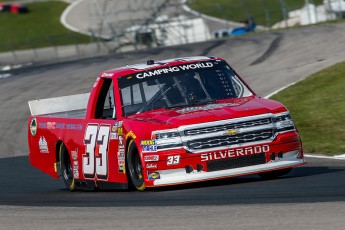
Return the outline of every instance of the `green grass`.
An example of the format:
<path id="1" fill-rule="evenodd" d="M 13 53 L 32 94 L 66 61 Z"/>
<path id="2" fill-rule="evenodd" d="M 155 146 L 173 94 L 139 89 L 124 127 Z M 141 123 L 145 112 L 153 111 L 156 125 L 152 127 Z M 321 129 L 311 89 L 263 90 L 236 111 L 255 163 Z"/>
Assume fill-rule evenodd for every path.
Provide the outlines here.
<path id="1" fill-rule="evenodd" d="M 320 153 L 330 155 L 340 154 L 345 153 L 345 92 L 344 88 L 345 84 L 345 61 L 317 73 L 273 96 L 272 99 L 282 102 L 290 111 L 301 135 L 304 149 L 308 153 Z"/>
<path id="2" fill-rule="evenodd" d="M 212 0 L 214 1 L 206 0 L 189 0 L 188 5 L 193 9 L 202 13 L 232 21 L 243 22 L 246 18 L 250 17 L 254 17 L 255 21 L 260 25 L 267 26 L 271 26 L 276 23 L 283 20 L 283 16 L 281 4 L 281 0 Z M 298 9 L 304 6 L 305 0 L 284 0 L 288 11 Z M 316 4 L 322 4 L 324 0 L 314 0 L 313 2 Z M 308 1 L 312 3 L 312 0 Z"/>
<path id="3" fill-rule="evenodd" d="M 39 2 L 27 4 L 30 12 L 26 14 L 15 14 L 8 12 L 0 13 L 0 51 L 4 51 L 43 47 L 81 43 L 86 43 L 90 41 L 90 37 L 69 31 L 60 22 L 60 16 L 65 8 L 68 6 L 65 2 L 59 1 L 49 1 L 45 2 Z"/>

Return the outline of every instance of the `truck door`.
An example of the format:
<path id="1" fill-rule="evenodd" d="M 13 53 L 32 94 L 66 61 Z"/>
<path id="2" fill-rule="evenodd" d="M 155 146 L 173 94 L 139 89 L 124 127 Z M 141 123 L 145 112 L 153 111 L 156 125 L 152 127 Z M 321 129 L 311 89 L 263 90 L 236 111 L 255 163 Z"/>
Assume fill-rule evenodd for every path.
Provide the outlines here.
<path id="1" fill-rule="evenodd" d="M 124 149 L 120 148 L 123 146 L 122 139 L 119 134 L 119 131 L 122 130 L 121 125 L 117 120 L 116 107 L 114 97 L 114 89 L 112 79 L 101 78 L 98 84 L 100 88 L 97 98 L 94 105 L 88 105 L 93 107 L 93 114 L 90 114 L 90 119 L 86 120 L 84 137 L 85 153 L 82 157 L 82 172 L 86 180 L 95 180 L 98 186 L 102 187 L 106 186 L 110 188 L 123 188 L 123 186 L 126 182 L 125 168 Z"/>

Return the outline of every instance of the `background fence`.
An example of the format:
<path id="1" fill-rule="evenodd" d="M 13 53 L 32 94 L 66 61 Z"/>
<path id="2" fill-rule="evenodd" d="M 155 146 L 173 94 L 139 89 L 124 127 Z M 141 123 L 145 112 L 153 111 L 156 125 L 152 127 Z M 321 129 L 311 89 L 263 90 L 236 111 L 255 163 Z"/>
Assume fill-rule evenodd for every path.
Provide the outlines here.
<path id="1" fill-rule="evenodd" d="M 61 61 L 91 57 L 111 53 L 124 52 L 132 50 L 202 41 L 212 39 L 212 32 L 223 29 L 230 30 L 237 26 L 242 25 L 244 20 L 252 16 L 257 24 L 266 29 L 278 28 L 315 23 L 321 21 L 332 20 L 344 17 L 345 5 L 344 0 L 217 0 L 213 1 L 205 0 L 191 0 L 187 2 L 192 9 L 227 20 L 236 21 L 241 23 L 211 23 L 207 20 L 201 20 L 202 15 L 188 13 L 181 8 L 186 1 L 176 0 L 88 0 L 86 16 L 88 27 L 86 31 L 90 36 L 89 40 L 82 44 L 78 43 L 78 39 L 74 33 L 59 35 L 46 35 L 36 39 L 24 38 L 22 42 L 10 43 L 0 42 L 0 70 L 6 70 L 21 65 L 28 65 L 38 63 Z M 48 44 L 46 48 L 38 48 L 38 44 Z M 64 42 L 69 45 L 60 45 Z"/>

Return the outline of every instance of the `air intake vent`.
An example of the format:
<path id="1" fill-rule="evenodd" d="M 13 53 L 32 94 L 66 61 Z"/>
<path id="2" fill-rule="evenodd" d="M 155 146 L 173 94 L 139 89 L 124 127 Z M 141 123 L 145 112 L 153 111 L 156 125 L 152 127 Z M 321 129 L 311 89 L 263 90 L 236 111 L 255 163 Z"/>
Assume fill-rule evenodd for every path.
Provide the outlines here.
<path id="1" fill-rule="evenodd" d="M 207 164 L 208 170 L 209 172 L 216 171 L 231 169 L 244 167 L 262 164 L 266 164 L 266 158 L 265 153 L 259 153 L 261 154 L 256 154 L 252 155 L 239 157 L 235 158 L 222 159 L 220 160 L 208 161 Z"/>

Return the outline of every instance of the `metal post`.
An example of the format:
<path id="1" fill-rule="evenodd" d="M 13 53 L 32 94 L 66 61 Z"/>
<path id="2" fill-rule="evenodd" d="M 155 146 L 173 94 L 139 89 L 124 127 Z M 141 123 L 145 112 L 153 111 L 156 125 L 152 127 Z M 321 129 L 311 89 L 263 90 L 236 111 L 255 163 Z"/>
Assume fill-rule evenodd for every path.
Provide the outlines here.
<path id="1" fill-rule="evenodd" d="M 270 25 L 270 18 L 269 11 L 268 11 L 266 6 L 263 1 L 264 0 L 259 0 L 260 3 L 264 11 L 265 15 L 266 27 L 268 28 L 272 27 Z"/>
<path id="2" fill-rule="evenodd" d="M 28 39 L 30 40 L 27 40 L 27 42 L 28 46 L 32 48 L 34 55 L 34 61 L 32 62 L 36 62 L 38 59 L 38 54 L 34 46 L 33 45 L 32 40 Z"/>
<path id="3" fill-rule="evenodd" d="M 307 24 L 312 24 L 311 19 L 311 17 L 309 5 L 309 0 L 305 0 L 305 8 L 307 9 L 308 19 L 309 23 Z"/>
<path id="4" fill-rule="evenodd" d="M 315 18 L 315 22 L 318 23 L 319 21 L 317 9 L 316 3 L 315 5 L 314 0 L 311 0 L 312 4 L 315 6 L 314 9 Z"/>
<path id="5" fill-rule="evenodd" d="M 15 50 L 15 46 L 14 48 L 13 44 L 10 44 L 10 48 L 14 61 L 15 64 L 18 64 L 18 60 Z"/>
<path id="6" fill-rule="evenodd" d="M 282 10 L 283 16 L 283 18 L 285 22 L 285 27 L 288 27 L 288 24 L 287 19 L 288 21 L 287 10 L 285 0 L 280 0 Z"/>

